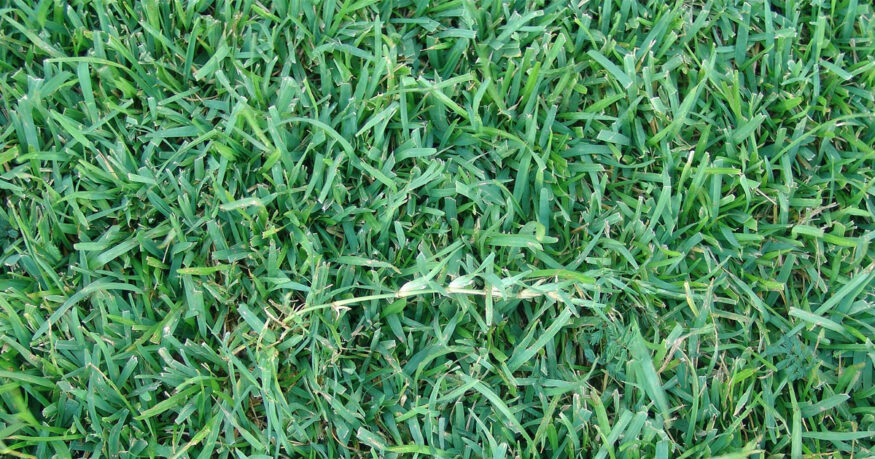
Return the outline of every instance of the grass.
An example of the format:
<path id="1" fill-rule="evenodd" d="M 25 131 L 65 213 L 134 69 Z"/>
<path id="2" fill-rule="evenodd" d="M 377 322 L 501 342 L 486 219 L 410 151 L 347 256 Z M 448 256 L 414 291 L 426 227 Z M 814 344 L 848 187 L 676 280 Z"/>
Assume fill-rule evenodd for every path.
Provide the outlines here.
<path id="1" fill-rule="evenodd" d="M 643 1 L 412 1 L 94 0 L 3 0 L 0 11 L 0 455 L 24 457 L 356 457 L 360 456 L 553 457 L 867 457 L 875 454 L 875 243 L 875 9 L 861 0 Z"/>

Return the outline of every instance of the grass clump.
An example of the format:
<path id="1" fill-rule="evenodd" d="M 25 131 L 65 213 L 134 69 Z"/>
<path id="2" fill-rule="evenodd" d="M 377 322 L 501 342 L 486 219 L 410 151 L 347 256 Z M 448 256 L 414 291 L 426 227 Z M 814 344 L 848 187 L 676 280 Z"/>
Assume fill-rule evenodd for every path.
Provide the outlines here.
<path id="1" fill-rule="evenodd" d="M 869 456 L 875 433 L 875 308 L 875 125 L 875 27 L 872 4 L 864 1 L 469 1 L 345 0 L 259 2 L 251 0 L 33 1 L 0 1 L 0 435 L 0 455 L 28 457 L 503 456 L 542 457 Z"/>

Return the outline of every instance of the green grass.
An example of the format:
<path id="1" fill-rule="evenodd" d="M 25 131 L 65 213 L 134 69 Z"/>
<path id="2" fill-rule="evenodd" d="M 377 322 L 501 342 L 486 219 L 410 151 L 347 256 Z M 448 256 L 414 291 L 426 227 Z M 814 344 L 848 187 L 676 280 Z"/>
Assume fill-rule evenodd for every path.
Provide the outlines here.
<path id="1" fill-rule="evenodd" d="M 184 0 L 0 0 L 0 456 L 77 457 L 453 456 L 458 457 L 869 457 L 875 450 L 875 7 L 863 0 L 638 1 Z"/>

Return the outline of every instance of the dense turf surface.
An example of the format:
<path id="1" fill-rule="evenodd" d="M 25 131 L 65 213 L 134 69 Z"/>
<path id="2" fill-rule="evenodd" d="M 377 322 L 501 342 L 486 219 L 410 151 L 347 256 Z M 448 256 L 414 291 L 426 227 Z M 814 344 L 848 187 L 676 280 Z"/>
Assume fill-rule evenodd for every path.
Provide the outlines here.
<path id="1" fill-rule="evenodd" d="M 416 454 L 473 457 L 675 457 L 831 454 L 862 457 L 872 454 L 875 431 L 875 243 L 875 21 L 868 1 L 488 1 L 324 0 L 320 2 L 228 0 L 57 1 L 1 0 L 0 22 L 0 455 L 19 456 L 325 457 Z"/>

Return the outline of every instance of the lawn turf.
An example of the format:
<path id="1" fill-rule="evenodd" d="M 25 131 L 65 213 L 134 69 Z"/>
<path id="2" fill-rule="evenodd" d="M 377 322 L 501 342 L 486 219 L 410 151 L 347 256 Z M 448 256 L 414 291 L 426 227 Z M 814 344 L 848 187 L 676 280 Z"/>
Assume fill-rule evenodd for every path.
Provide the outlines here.
<path id="1" fill-rule="evenodd" d="M 875 432 L 875 216 L 875 8 L 865 0 L 636 1 L 182 0 L 1 0 L 0 22 L 0 455 L 28 457 L 355 457 L 368 456 L 543 457 L 870 456 Z"/>

